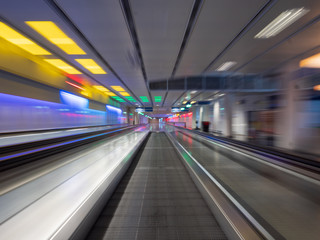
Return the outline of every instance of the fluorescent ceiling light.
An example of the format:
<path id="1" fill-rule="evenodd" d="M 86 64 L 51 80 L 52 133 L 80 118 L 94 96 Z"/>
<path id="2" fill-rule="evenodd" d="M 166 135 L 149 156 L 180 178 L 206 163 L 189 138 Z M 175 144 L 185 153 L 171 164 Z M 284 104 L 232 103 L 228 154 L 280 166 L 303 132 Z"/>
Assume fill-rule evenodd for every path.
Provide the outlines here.
<path id="1" fill-rule="evenodd" d="M 189 93 L 193 94 L 197 92 L 196 90 L 192 91 Z"/>
<path id="2" fill-rule="evenodd" d="M 185 104 L 189 101 L 183 101 L 182 104 Z"/>
<path id="3" fill-rule="evenodd" d="M 254 38 L 269 38 L 275 36 L 306 14 L 306 13 L 310 11 L 304 8 L 297 8 L 289 10 L 283 12 L 271 22 L 257 34 Z"/>
<path id="4" fill-rule="evenodd" d="M 97 85 L 95 85 L 92 87 L 98 90 L 104 92 L 106 92 L 111 91 L 103 86 Z"/>
<path id="5" fill-rule="evenodd" d="M 226 62 L 220 65 L 216 70 L 217 71 L 225 71 L 231 68 L 235 65 L 236 65 L 236 62 L 234 61 L 229 61 L 227 62 Z"/>
<path id="6" fill-rule="evenodd" d="M 57 46 L 61 49 L 68 54 L 73 55 L 85 55 L 86 53 L 70 38 L 53 22 L 51 21 L 26 21 L 25 23 L 28 25 L 48 40 L 52 43 Z"/>
<path id="7" fill-rule="evenodd" d="M 106 73 L 94 60 L 90 59 L 75 59 L 75 60 L 88 70 L 92 73 L 95 74 L 106 74 Z"/>
<path id="8" fill-rule="evenodd" d="M 192 104 L 196 103 L 196 101 L 191 101 L 191 105 Z"/>
<path id="9" fill-rule="evenodd" d="M 315 55 L 314 55 L 308 58 L 301 60 L 299 64 L 300 67 L 313 68 L 320 68 L 320 53 Z"/>
<path id="10" fill-rule="evenodd" d="M 35 43 L 10 27 L 2 22 L 0 22 L 0 37 L 1 37 L 13 44 L 34 55 L 51 55 L 51 53 L 46 50 Z"/>
<path id="11" fill-rule="evenodd" d="M 126 91 L 120 86 L 112 86 L 110 87 L 117 91 Z"/>
<path id="12" fill-rule="evenodd" d="M 60 59 L 44 59 L 44 61 L 45 61 L 56 67 L 69 74 L 83 74 L 77 70 L 73 67 L 66 63 Z"/>

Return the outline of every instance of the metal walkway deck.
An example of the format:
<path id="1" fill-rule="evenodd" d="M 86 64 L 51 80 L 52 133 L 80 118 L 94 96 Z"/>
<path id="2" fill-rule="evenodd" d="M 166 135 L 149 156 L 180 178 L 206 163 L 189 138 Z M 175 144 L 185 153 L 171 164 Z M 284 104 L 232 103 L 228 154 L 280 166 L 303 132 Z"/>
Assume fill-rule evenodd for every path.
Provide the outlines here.
<path id="1" fill-rule="evenodd" d="M 88 236 L 87 239 L 168 239 L 199 239 L 203 240 L 208 239 L 227 239 L 187 172 L 185 168 L 180 161 L 178 156 L 165 134 L 161 133 L 152 133 L 145 147 L 132 164 L 98 219 Z"/>

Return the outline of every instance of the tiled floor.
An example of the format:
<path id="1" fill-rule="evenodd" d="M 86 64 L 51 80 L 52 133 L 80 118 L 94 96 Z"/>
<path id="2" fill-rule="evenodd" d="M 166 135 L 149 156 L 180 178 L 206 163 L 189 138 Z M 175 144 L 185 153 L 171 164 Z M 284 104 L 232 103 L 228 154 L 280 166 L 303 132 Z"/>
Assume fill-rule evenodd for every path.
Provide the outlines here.
<path id="1" fill-rule="evenodd" d="M 139 160 L 133 163 L 126 175 L 103 211 L 89 235 L 87 239 L 153 239 L 191 239 L 195 240 L 200 239 L 227 239 L 186 171 L 164 133 L 152 133 L 146 146 Z"/>

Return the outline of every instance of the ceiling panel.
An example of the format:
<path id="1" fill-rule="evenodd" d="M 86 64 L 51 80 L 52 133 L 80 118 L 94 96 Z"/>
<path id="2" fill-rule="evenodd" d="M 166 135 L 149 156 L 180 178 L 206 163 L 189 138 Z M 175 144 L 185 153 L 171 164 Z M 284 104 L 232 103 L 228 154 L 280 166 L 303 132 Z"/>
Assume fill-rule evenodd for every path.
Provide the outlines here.
<path id="1" fill-rule="evenodd" d="M 319 15 L 320 5 L 320 1 L 310 0 L 284 0 L 282 1 L 277 1 L 275 5 L 260 19 L 258 23 L 253 26 L 234 46 L 227 51 L 227 53 L 212 66 L 209 71 L 212 72 L 223 63 L 227 61 L 235 61 L 238 63 L 231 69 L 233 70 L 237 69 L 250 61 L 274 46 L 308 22 L 315 17 Z M 269 66 L 279 63 L 281 58 L 282 61 L 293 54 L 287 55 L 290 51 L 295 54 L 309 47 L 306 45 L 310 44 L 310 49 L 316 40 L 314 36 L 315 33 L 308 35 L 306 35 L 300 39 L 300 42 L 293 43 L 291 39 L 283 43 L 285 46 L 285 50 L 281 53 L 280 47 L 275 50 L 280 52 L 278 56 L 272 54 L 263 57 L 263 60 L 253 61 L 244 68 L 240 69 L 240 72 L 248 73 L 265 71 L 271 67 Z M 296 8 L 300 8 L 304 7 L 310 10 L 308 13 L 292 25 L 274 37 L 266 39 L 255 39 L 254 36 L 281 13 L 286 10 Z M 286 56 L 279 56 L 284 53 Z"/>
<path id="2" fill-rule="evenodd" d="M 214 95 L 218 92 L 216 91 L 203 91 L 205 92 L 201 92 L 201 93 L 196 95 L 195 97 L 190 100 L 192 101 L 205 101 L 210 99 L 213 98 L 213 94 Z"/>
<path id="3" fill-rule="evenodd" d="M 171 76 L 182 42 L 193 4 L 194 0 L 160 0 L 132 0 L 130 2 L 140 44 L 145 67 L 148 80 L 153 80 L 169 78 Z"/>
<path id="4" fill-rule="evenodd" d="M 232 0 L 224 0 L 222 1 L 205 1 L 190 38 L 187 44 L 187 47 L 182 57 L 182 59 L 177 71 L 176 76 L 196 75 L 201 73 L 209 64 L 228 44 L 245 26 L 257 13 L 260 9 L 267 1 L 265 0 L 244 0 L 240 1 Z"/>
<path id="5" fill-rule="evenodd" d="M 165 106 L 171 107 L 177 100 L 185 91 L 168 91 L 168 92 L 164 105 Z"/>

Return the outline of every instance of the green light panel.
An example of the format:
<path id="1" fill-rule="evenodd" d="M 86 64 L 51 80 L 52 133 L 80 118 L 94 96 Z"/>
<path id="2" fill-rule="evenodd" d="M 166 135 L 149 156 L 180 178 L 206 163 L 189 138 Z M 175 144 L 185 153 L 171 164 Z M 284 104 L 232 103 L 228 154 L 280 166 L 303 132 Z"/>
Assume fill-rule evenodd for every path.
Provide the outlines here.
<path id="1" fill-rule="evenodd" d="M 125 102 L 125 100 L 124 100 L 118 96 L 112 96 L 112 98 L 120 102 Z"/>
<path id="2" fill-rule="evenodd" d="M 124 97 L 129 100 L 131 102 L 136 102 L 136 101 L 133 97 L 129 96 Z"/>
<path id="3" fill-rule="evenodd" d="M 154 96 L 155 102 L 161 102 L 162 101 L 162 97 L 160 96 Z"/>
<path id="4" fill-rule="evenodd" d="M 141 101 L 144 102 L 149 102 L 148 98 L 145 96 L 140 96 Z"/>

